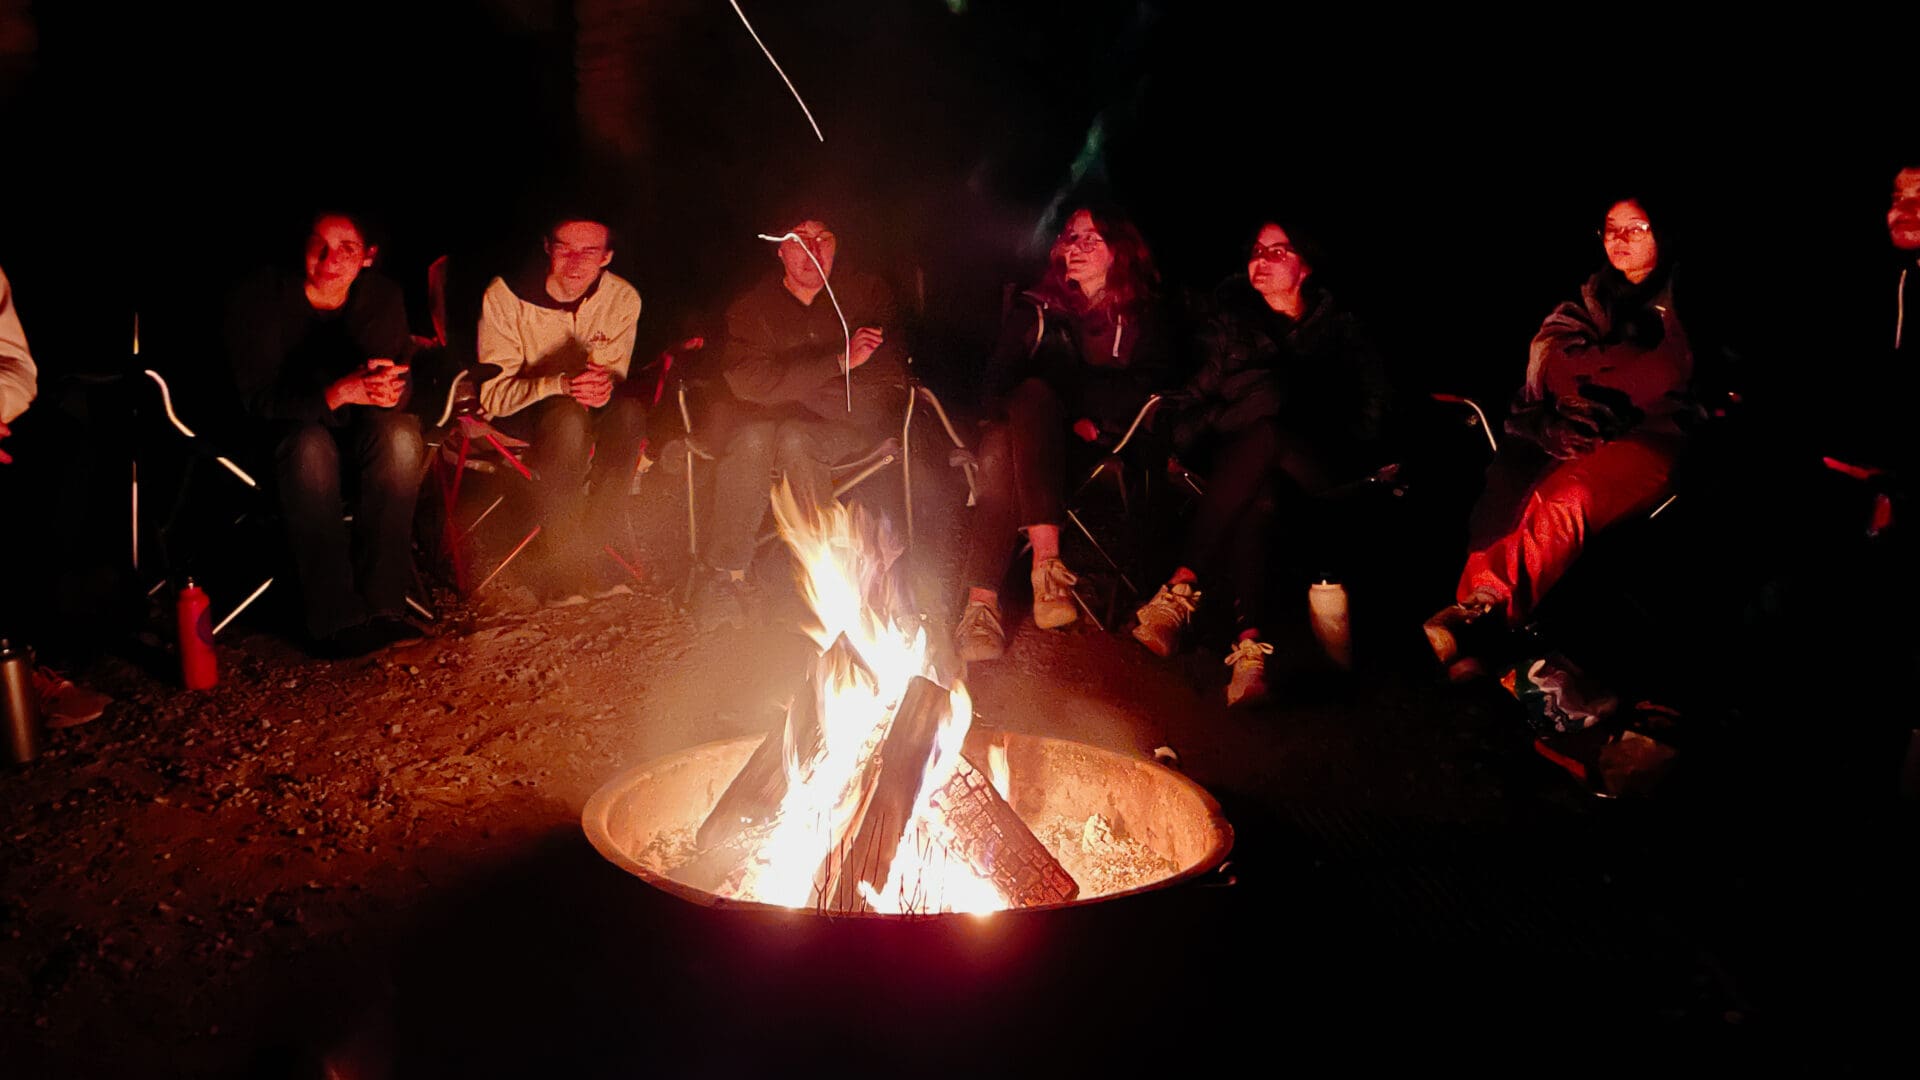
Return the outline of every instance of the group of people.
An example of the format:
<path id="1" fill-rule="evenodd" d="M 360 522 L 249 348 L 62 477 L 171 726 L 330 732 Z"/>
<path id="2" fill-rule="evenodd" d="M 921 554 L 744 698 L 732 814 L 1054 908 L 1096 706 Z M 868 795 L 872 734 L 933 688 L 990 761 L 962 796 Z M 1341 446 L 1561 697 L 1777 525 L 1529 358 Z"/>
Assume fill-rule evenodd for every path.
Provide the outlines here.
<path id="1" fill-rule="evenodd" d="M 1260 220 L 1247 239 L 1245 267 L 1176 319 L 1146 240 L 1123 213 L 1093 205 L 1070 212 L 1051 249 L 1046 275 L 1012 301 L 979 378 L 985 405 L 974 452 L 979 494 L 961 574 L 967 598 L 952 634 L 959 657 L 977 664 L 1003 655 L 1011 620 L 1002 596 L 1018 542 L 1026 541 L 1033 625 L 1047 631 L 1075 623 L 1082 607 L 1060 545 L 1069 474 L 1132 434 L 1139 462 L 1206 478 L 1165 583 L 1137 610 L 1132 636 L 1161 657 L 1183 648 L 1204 600 L 1233 615 L 1226 701 L 1246 705 L 1267 697 L 1265 667 L 1279 619 L 1275 568 L 1310 565 L 1316 499 L 1379 465 L 1392 397 L 1385 363 L 1363 326 L 1319 281 L 1325 255 L 1295 221 Z M 1632 196 L 1608 206 L 1598 229 L 1606 263 L 1540 325 L 1472 523 L 1455 601 L 1424 624 L 1435 657 L 1458 678 L 1472 674 L 1484 635 L 1523 624 L 1596 533 L 1665 499 L 1702 411 L 1700 345 L 1658 207 Z M 409 406 L 415 350 L 399 288 L 373 270 L 378 241 L 356 215 L 327 211 L 312 218 L 300 266 L 261 273 L 233 294 L 226 334 L 231 372 L 283 514 L 314 649 L 332 655 L 361 654 L 410 637 L 411 525 L 426 453 L 420 418 Z M 754 551 L 773 489 L 783 478 L 803 505 L 833 501 L 832 467 L 897 428 L 906 385 L 905 351 L 891 294 L 880 278 L 838 267 L 839 239 L 819 213 L 783 222 L 776 269 L 727 307 L 714 384 L 702 396 L 696 438 L 714 460 L 714 492 L 700 536 L 697 615 L 710 626 L 743 622 Z M 632 284 L 609 270 L 617 241 L 608 222 L 583 214 L 555 218 L 541 239 L 545 258 L 526 273 L 492 279 L 478 310 L 479 403 L 493 425 L 528 440 L 529 502 L 542 528 L 541 589 L 559 595 L 613 589 L 619 576 L 601 552 L 612 540 L 643 457 L 650 397 L 627 388 L 642 300 Z M 1920 279 L 1920 167 L 1899 171 L 1886 221 L 1900 271 L 1889 337 L 1898 358 L 1915 349 L 1904 314 Z M 7 428 L 34 400 L 36 371 L 0 276 L 0 468 L 7 467 Z"/>

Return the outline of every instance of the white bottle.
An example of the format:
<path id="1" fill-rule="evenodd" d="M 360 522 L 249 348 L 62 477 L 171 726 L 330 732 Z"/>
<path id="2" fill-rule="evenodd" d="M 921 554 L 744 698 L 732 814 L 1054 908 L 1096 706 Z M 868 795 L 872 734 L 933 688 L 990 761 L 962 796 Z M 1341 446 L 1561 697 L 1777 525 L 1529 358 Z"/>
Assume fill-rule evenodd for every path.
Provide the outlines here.
<path id="1" fill-rule="evenodd" d="M 1349 619 L 1348 597 L 1342 585 L 1336 582 L 1325 580 L 1309 586 L 1309 606 L 1313 632 L 1327 657 L 1344 671 L 1352 668 L 1352 658 Z"/>

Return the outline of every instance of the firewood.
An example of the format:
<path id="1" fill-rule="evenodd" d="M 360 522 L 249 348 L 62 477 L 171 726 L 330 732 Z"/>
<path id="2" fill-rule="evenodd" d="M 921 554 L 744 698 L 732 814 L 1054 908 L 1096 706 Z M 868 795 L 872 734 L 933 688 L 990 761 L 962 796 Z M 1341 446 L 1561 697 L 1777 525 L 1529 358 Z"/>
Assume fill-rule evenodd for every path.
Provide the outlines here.
<path id="1" fill-rule="evenodd" d="M 937 733 L 952 711 L 948 690 L 920 676 L 912 679 L 879 750 L 863 771 L 866 794 L 847 833 L 852 839 L 841 849 L 830 853 L 818 879 L 826 883 L 821 906 L 832 912 L 859 912 L 868 906 L 858 890 L 863 880 L 876 891 L 882 889 L 901 840 L 918 807 L 917 802 L 924 776 L 935 755 Z"/>
<path id="2" fill-rule="evenodd" d="M 768 822 L 778 811 L 789 785 L 789 760 L 804 767 L 821 751 L 826 696 L 830 688 L 851 683 L 869 691 L 875 683 L 874 675 L 842 633 L 815 662 L 780 727 L 769 733 L 723 794 L 696 833 L 696 847 L 704 852 L 723 846 L 744 831 Z"/>
<path id="3" fill-rule="evenodd" d="M 963 756 L 956 772 L 930 799 L 952 837 L 947 847 L 954 860 L 971 867 L 978 876 L 992 880 L 1011 907 L 1028 907 L 1071 900 L 1078 895 L 1078 885 L 994 788 L 985 772 Z"/>

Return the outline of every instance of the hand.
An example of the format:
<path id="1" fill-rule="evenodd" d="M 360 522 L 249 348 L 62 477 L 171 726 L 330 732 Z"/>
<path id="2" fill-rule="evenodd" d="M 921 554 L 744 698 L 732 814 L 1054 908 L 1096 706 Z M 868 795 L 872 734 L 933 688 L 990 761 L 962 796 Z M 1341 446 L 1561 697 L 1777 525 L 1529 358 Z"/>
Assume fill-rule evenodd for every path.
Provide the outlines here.
<path id="1" fill-rule="evenodd" d="M 877 327 L 861 327 L 852 333 L 849 360 L 849 368 L 857 368 L 864 364 L 884 342 L 884 331 Z"/>
<path id="2" fill-rule="evenodd" d="M 1072 425 L 1073 433 L 1089 444 L 1094 443 L 1098 441 L 1100 434 L 1099 428 L 1091 419 L 1081 418 Z"/>
<path id="3" fill-rule="evenodd" d="M 568 380 L 567 393 L 587 408 L 598 408 L 605 405 L 611 398 L 614 385 L 611 375 L 605 368 L 591 363 L 584 372 Z"/>
<path id="4" fill-rule="evenodd" d="M 399 365 L 387 358 L 369 359 L 363 381 L 367 392 L 368 404 L 381 408 L 390 408 L 398 404 L 407 389 L 407 376 L 411 368 L 406 365 Z"/>
<path id="5" fill-rule="evenodd" d="M 14 460 L 4 449 L 0 449 L 0 465 L 11 464 Z M 10 430 L 5 423 L 0 422 L 0 441 L 10 435 Z"/>

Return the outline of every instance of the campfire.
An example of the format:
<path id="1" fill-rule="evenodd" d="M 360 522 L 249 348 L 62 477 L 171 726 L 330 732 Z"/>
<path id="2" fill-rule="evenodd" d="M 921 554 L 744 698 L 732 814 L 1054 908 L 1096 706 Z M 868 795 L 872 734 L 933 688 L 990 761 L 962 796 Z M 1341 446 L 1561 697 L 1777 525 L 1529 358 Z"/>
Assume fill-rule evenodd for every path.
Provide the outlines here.
<path id="1" fill-rule="evenodd" d="M 695 749 L 617 778 L 588 805 L 585 827 L 603 853 L 652 881 L 693 899 L 862 915 L 929 915 L 1057 906 L 1204 872 L 1223 858 L 1231 836 L 1214 803 L 1194 784 L 1155 764 L 1068 743 L 979 730 L 964 682 L 939 671 L 897 572 L 901 550 L 885 524 L 856 508 L 834 507 L 823 513 L 799 506 L 784 485 L 773 494 L 775 516 L 814 619 L 804 628 L 821 649 L 775 732 Z"/>

